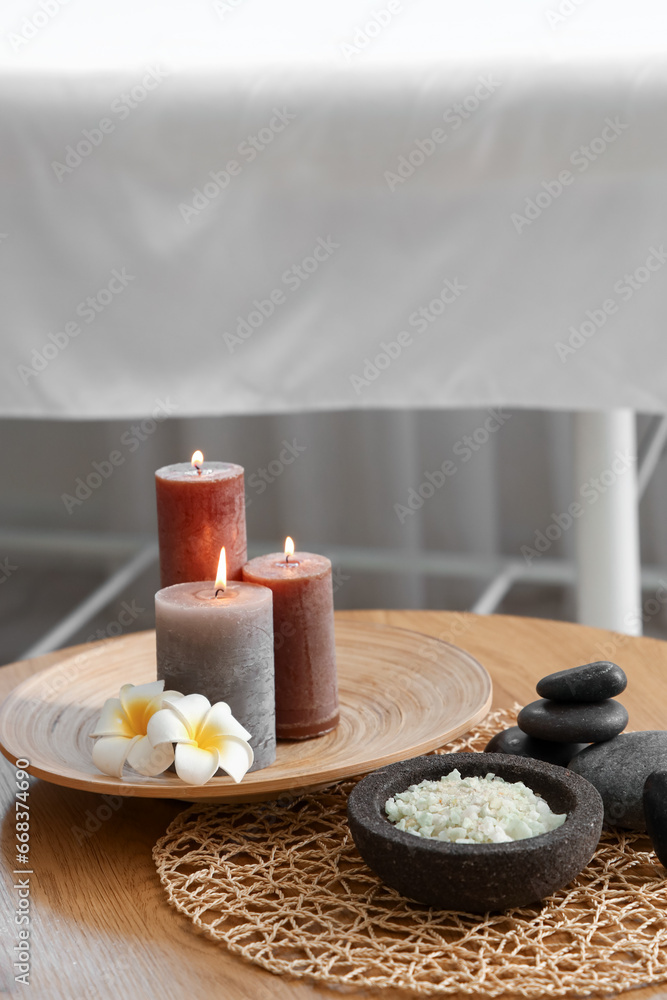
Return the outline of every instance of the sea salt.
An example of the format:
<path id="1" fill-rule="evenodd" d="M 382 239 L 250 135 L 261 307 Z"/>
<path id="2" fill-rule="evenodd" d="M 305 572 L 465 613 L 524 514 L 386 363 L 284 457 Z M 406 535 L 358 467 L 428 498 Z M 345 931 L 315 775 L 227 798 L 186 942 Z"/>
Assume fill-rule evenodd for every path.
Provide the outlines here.
<path id="1" fill-rule="evenodd" d="M 555 814 L 542 797 L 535 793 L 522 782 L 508 782 L 491 772 L 482 777 L 472 776 L 462 778 L 460 772 L 456 769 L 438 780 L 425 780 L 386 800 L 385 811 L 390 821 L 400 829 L 419 837 L 455 843 L 473 844 L 510 842 L 536 836 L 556 829 L 564 823 L 567 814 Z"/>

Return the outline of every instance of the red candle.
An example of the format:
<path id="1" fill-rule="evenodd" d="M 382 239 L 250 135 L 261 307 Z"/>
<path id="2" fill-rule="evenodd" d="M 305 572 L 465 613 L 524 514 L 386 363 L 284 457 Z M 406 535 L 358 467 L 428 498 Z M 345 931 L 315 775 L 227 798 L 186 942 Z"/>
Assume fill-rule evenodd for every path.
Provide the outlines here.
<path id="1" fill-rule="evenodd" d="M 242 568 L 247 559 L 244 482 L 244 469 L 239 465 L 217 462 L 204 462 L 202 452 L 195 452 L 191 463 L 181 463 L 163 467 L 156 472 L 156 487 L 161 580 L 162 589 L 180 583 L 209 579 L 222 547 L 226 548 L 229 580 L 240 580 Z"/>
<path id="2" fill-rule="evenodd" d="M 276 735 L 284 739 L 303 739 L 320 735 L 333 729 L 339 723 L 339 712 L 336 670 L 331 563 L 326 557 L 305 552 L 290 552 L 286 544 L 286 554 L 275 553 L 253 559 L 243 567 L 243 580 L 270 588 L 273 594 L 276 716 Z"/>

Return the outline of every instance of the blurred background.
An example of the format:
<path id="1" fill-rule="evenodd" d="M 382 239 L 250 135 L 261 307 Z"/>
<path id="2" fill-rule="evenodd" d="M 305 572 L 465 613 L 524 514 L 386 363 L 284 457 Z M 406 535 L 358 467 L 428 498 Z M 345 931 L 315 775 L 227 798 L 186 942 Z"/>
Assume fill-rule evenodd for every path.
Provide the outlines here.
<path id="1" fill-rule="evenodd" d="M 0 659 L 6 663 L 18 657 L 82 602 L 133 553 L 156 541 L 154 472 L 160 465 L 187 460 L 197 447 L 211 460 L 239 461 L 246 469 L 248 535 L 252 553 L 281 550 L 286 534 L 293 534 L 298 547 L 331 555 L 334 564 L 337 608 L 472 608 L 487 586 L 500 556 L 523 561 L 521 546 L 534 546 L 536 532 L 545 530 L 553 513 L 565 512 L 575 493 L 571 470 L 572 422 L 569 415 L 506 409 L 509 420 L 463 464 L 464 439 L 482 426 L 490 411 L 324 413 L 266 417 L 233 417 L 161 421 L 1 421 L 0 428 L 2 475 L 0 494 L 4 578 L 0 586 Z M 67 644 L 149 628 L 153 625 L 153 595 L 160 585 L 156 559 L 67 640 Z M 640 507 L 643 563 L 667 580 L 667 519 L 663 513 L 667 472 L 659 463 Z M 571 585 L 516 583 L 497 607 L 503 613 L 574 620 L 576 613 Z M 460 465 L 457 473 L 413 514 L 397 513 L 395 506 L 407 507 L 410 492 L 448 458 Z M 479 556 L 477 580 L 448 564 L 446 577 L 421 573 L 417 563 L 422 552 Z M 76 503 L 77 478 L 84 480 L 117 449 L 126 460 L 84 500 Z M 667 637 L 665 604 L 655 611 L 655 584 L 646 588 L 645 634 Z M 362 570 L 355 564 L 370 550 L 393 554 L 395 569 Z M 572 560 L 574 533 L 566 530 L 540 558 Z M 279 462 L 287 442 L 296 454 L 291 465 Z M 639 441 L 649 432 L 649 417 L 638 418 Z"/>

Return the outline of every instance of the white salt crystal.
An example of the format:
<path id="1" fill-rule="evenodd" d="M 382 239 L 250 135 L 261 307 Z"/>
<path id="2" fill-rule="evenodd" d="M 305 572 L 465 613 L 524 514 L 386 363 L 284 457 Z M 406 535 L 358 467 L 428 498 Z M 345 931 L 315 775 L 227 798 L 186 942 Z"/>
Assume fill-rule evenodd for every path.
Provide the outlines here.
<path id="1" fill-rule="evenodd" d="M 463 778 L 458 770 L 454 770 L 436 781 L 425 780 L 388 799 L 384 807 L 389 820 L 400 829 L 417 836 L 455 843 L 501 843 L 524 839 L 557 829 L 565 822 L 566 814 L 554 814 L 544 800 L 522 782 L 509 782 L 489 771 L 484 777 L 474 776 Z"/>

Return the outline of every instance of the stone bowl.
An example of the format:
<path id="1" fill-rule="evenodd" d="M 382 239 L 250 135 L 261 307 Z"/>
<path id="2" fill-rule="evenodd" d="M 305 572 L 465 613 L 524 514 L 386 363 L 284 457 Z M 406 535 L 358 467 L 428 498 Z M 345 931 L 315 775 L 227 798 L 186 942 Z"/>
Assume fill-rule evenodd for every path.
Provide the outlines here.
<path id="1" fill-rule="evenodd" d="M 404 896 L 432 907 L 475 913 L 496 911 L 537 902 L 570 882 L 592 858 L 600 838 L 604 806 L 599 792 L 585 779 L 557 765 L 512 755 L 488 753 L 458 753 L 418 757 L 391 764 L 363 778 L 353 789 L 348 800 L 348 820 L 353 839 L 364 861 L 383 881 Z M 564 824 L 556 830 L 530 838 L 502 844 L 457 844 L 422 838 L 398 829 L 385 815 L 385 800 L 423 780 L 437 780 L 457 767 L 463 777 L 493 773 L 510 782 L 520 781 L 544 798 L 554 813 L 568 813 Z"/>

